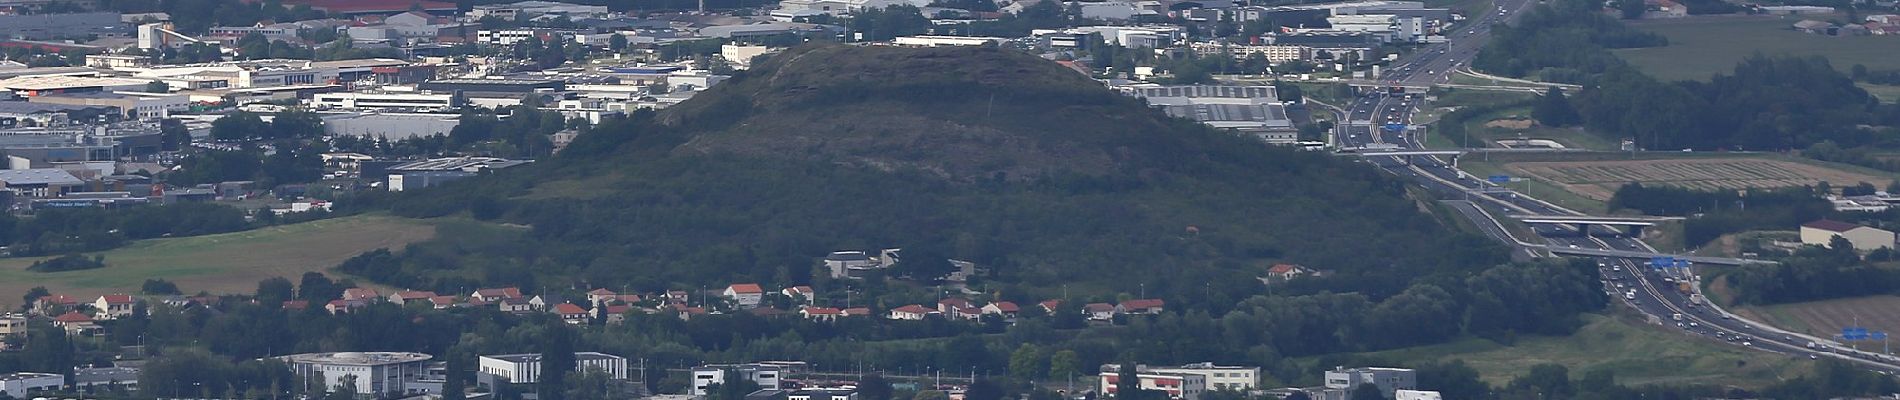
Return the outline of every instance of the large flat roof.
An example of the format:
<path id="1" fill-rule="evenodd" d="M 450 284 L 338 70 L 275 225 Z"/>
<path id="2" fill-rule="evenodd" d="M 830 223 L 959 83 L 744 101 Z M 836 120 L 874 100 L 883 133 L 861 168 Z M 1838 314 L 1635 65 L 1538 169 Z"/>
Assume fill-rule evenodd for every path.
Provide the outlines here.
<path id="1" fill-rule="evenodd" d="M 373 366 L 426 361 L 432 359 L 431 355 L 420 353 L 398 352 L 339 352 L 335 353 L 313 353 L 299 354 L 280 357 L 280 359 L 294 363 Z"/>
<path id="2" fill-rule="evenodd" d="M 21 76 L 0 81 L 0 87 L 13 90 L 47 90 L 90 87 L 125 86 L 147 85 L 151 80 L 135 79 L 68 76 Z"/>
<path id="3" fill-rule="evenodd" d="M 526 354 L 488 355 L 481 357 L 517 363 L 539 362 L 543 356 L 535 352 Z M 624 359 L 624 357 L 609 354 L 594 352 L 576 352 L 575 357 L 576 361 L 609 360 L 614 359 Z"/>
<path id="4" fill-rule="evenodd" d="M 0 182 L 10 186 L 15 185 L 80 185 L 85 183 L 65 170 L 53 168 L 41 168 L 37 169 L 11 170 L 0 170 Z"/>

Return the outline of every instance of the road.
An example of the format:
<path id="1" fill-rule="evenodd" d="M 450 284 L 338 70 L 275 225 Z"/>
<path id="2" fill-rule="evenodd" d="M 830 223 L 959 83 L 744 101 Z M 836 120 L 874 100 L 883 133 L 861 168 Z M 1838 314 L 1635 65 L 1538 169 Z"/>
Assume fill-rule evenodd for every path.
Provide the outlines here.
<path id="1" fill-rule="evenodd" d="M 1722 309 L 1691 300 L 1696 294 L 1679 291 L 1677 277 L 1647 268 L 1640 260 L 1597 258 L 1606 294 L 1647 316 L 1654 323 L 1675 327 L 1684 333 L 1759 350 L 1806 358 L 1830 357 L 1851 361 L 1885 374 L 1900 373 L 1900 358 L 1848 349 L 1831 340 L 1788 332 L 1735 316 Z M 1575 215 L 1583 214 L 1517 193 L 1493 188 L 1436 157 L 1366 157 L 1365 160 L 1399 176 L 1407 177 L 1441 196 L 1446 204 L 1478 225 L 1485 234 L 1510 244 L 1525 255 L 1539 256 L 1537 249 L 1517 244 L 1542 242 L 1548 246 L 1655 252 L 1639 239 L 1600 230 L 1586 236 L 1564 226 L 1534 226 L 1535 238 L 1517 238 L 1496 218 L 1508 214 Z M 1446 35 L 1450 42 L 1424 46 L 1399 59 L 1379 81 L 1394 86 L 1429 86 L 1448 82 L 1454 70 L 1464 67 L 1488 38 L 1491 24 L 1513 20 L 1532 5 L 1535 0 L 1496 0 L 1497 9 L 1474 18 Z M 1408 124 L 1423 105 L 1422 93 L 1393 93 L 1383 90 L 1373 90 L 1344 107 L 1345 121 L 1335 132 L 1338 147 L 1344 149 L 1370 145 L 1412 149 L 1424 149 L 1423 142 L 1406 130 L 1387 130 L 1385 124 Z"/>

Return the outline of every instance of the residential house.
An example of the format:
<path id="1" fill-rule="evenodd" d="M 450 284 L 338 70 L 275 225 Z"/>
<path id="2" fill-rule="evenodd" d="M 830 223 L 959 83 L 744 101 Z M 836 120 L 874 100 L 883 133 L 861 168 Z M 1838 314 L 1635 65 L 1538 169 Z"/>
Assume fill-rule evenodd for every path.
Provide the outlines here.
<path id="1" fill-rule="evenodd" d="M 16 314 L 5 314 L 0 316 L 0 338 L 16 335 L 21 335 L 28 332 L 27 320 L 24 316 Z M 0 348 L 4 348 L 4 345 L 0 345 Z"/>
<path id="2" fill-rule="evenodd" d="M 1311 274 L 1313 271 L 1306 267 L 1300 265 L 1299 264 L 1276 264 L 1268 270 L 1269 278 L 1284 281 Z"/>
<path id="3" fill-rule="evenodd" d="M 1803 244 L 1808 245 L 1828 246 L 1834 237 L 1842 237 L 1852 244 L 1855 250 L 1862 251 L 1869 251 L 1883 247 L 1891 248 L 1895 247 L 1896 233 L 1886 230 L 1833 220 L 1823 219 L 1803 224 L 1798 231 Z"/>
<path id="4" fill-rule="evenodd" d="M 746 283 L 742 284 L 733 284 L 728 286 L 721 295 L 732 302 L 736 305 L 742 308 L 747 308 L 756 307 L 762 302 L 763 291 L 759 284 Z"/>
<path id="5" fill-rule="evenodd" d="M 333 300 L 327 303 L 324 308 L 330 315 L 338 315 L 348 313 L 354 309 L 366 306 L 366 303 L 359 301 L 340 300 Z"/>
<path id="6" fill-rule="evenodd" d="M 287 300 L 282 303 L 280 307 L 285 310 L 296 311 L 300 312 L 308 309 L 309 305 L 309 301 L 305 300 Z"/>
<path id="7" fill-rule="evenodd" d="M 1063 301 L 1052 299 L 1050 300 L 1046 300 L 1038 303 L 1038 306 L 1047 314 L 1054 314 Z"/>
<path id="8" fill-rule="evenodd" d="M 405 305 L 414 302 L 418 303 L 427 302 L 438 295 L 431 291 L 410 291 L 406 290 L 394 293 L 388 297 L 388 301 L 392 303 L 401 304 Z"/>
<path id="9" fill-rule="evenodd" d="M 1104 321 L 1112 320 L 1116 313 L 1117 307 L 1107 303 L 1089 303 L 1084 306 L 1082 312 L 1087 316 L 1089 320 Z"/>
<path id="10" fill-rule="evenodd" d="M 611 290 L 603 288 L 590 290 L 587 294 L 589 302 L 597 306 L 612 303 L 618 298 L 618 294 Z"/>
<path id="11" fill-rule="evenodd" d="M 588 310 L 576 305 L 568 303 L 558 303 L 552 308 L 552 312 L 556 314 L 566 323 L 573 325 L 588 325 L 590 316 Z"/>
<path id="12" fill-rule="evenodd" d="M 871 309 L 864 307 L 856 307 L 852 308 L 846 308 L 841 310 L 844 317 L 867 317 L 871 315 Z"/>
<path id="13" fill-rule="evenodd" d="M 1122 314 L 1145 314 L 1152 315 L 1161 313 L 1165 302 L 1160 299 L 1133 299 L 1121 303 L 1116 306 L 1116 312 Z"/>
<path id="14" fill-rule="evenodd" d="M 693 316 L 707 314 L 707 311 L 701 307 L 690 307 L 680 303 L 673 303 L 671 306 L 672 310 L 677 314 L 680 319 L 690 321 Z"/>
<path id="15" fill-rule="evenodd" d="M 815 292 L 813 288 L 809 286 L 793 286 L 781 290 L 781 294 L 800 303 L 808 303 L 815 298 Z"/>
<path id="16" fill-rule="evenodd" d="M 528 301 L 537 311 L 544 311 L 549 310 L 555 305 L 568 303 L 563 296 L 550 294 L 544 294 L 535 296 Z"/>
<path id="17" fill-rule="evenodd" d="M 503 298 L 496 301 L 499 310 L 503 312 L 514 313 L 527 313 L 535 311 L 535 308 L 529 300 L 517 297 L 513 298 Z"/>
<path id="18" fill-rule="evenodd" d="M 132 296 L 123 294 L 112 294 L 99 297 L 93 303 L 95 318 L 99 320 L 110 320 L 132 315 L 137 301 Z"/>
<path id="19" fill-rule="evenodd" d="M 800 313 L 804 318 L 816 321 L 834 321 L 839 317 L 843 315 L 843 310 L 835 308 L 806 306 L 800 309 Z"/>
<path id="20" fill-rule="evenodd" d="M 54 326 L 62 328 L 70 335 L 90 335 L 98 333 L 101 329 L 95 322 L 94 318 L 85 314 L 75 311 L 70 311 L 54 318 L 53 322 Z"/>
<path id="21" fill-rule="evenodd" d="M 895 320 L 922 320 L 929 316 L 938 312 L 922 306 L 913 304 L 900 307 L 890 310 L 887 318 Z"/>
<path id="22" fill-rule="evenodd" d="M 955 308 L 950 312 L 943 314 L 958 319 L 975 321 L 980 319 L 982 315 L 982 311 L 979 307 L 966 306 Z"/>
<path id="23" fill-rule="evenodd" d="M 447 309 L 453 307 L 460 306 L 454 296 L 433 296 L 428 301 L 433 309 Z"/>
<path id="24" fill-rule="evenodd" d="M 665 300 L 675 302 L 685 302 L 689 301 L 689 292 L 681 290 L 673 290 L 666 292 L 664 296 Z"/>
<path id="25" fill-rule="evenodd" d="M 365 302 L 365 303 L 376 300 L 380 300 L 382 296 L 375 289 L 365 288 L 348 288 L 343 291 L 341 299 L 346 301 Z"/>
<path id="26" fill-rule="evenodd" d="M 512 287 L 503 288 L 481 289 L 474 292 L 470 297 L 471 299 L 478 300 L 484 303 L 492 303 L 497 302 L 503 299 L 517 299 L 523 297 L 522 293 L 518 288 Z"/>
<path id="27" fill-rule="evenodd" d="M 996 315 L 1006 320 L 1013 320 L 1018 316 L 1020 309 L 1015 303 L 1006 301 L 997 301 L 986 305 L 981 309 L 983 314 L 988 315 Z"/>
<path id="28" fill-rule="evenodd" d="M 939 300 L 936 310 L 941 313 L 948 314 L 962 308 L 971 308 L 972 304 L 966 299 L 955 297 L 951 297 Z"/>
<path id="29" fill-rule="evenodd" d="M 598 312 L 603 315 L 607 324 L 614 325 L 624 323 L 628 316 L 634 309 L 631 305 L 606 305 L 604 306 L 597 306 L 593 312 Z"/>
<path id="30" fill-rule="evenodd" d="M 34 311 L 40 315 L 59 315 L 74 310 L 81 304 L 79 299 L 74 297 L 58 294 L 50 294 L 52 295 L 43 296 L 35 300 L 34 305 Z"/>

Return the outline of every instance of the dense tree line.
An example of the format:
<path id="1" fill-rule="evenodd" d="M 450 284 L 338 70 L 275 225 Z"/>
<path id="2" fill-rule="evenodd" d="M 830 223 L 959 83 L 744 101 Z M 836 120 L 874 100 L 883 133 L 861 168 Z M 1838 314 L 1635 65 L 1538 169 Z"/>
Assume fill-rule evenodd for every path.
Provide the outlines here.
<path id="1" fill-rule="evenodd" d="M 102 268 L 106 266 L 103 256 L 95 256 L 89 257 L 77 254 L 69 254 L 49 259 L 36 261 L 29 266 L 26 270 L 37 272 L 60 272 Z"/>
<path id="2" fill-rule="evenodd" d="M 1725 275 L 1734 289 L 1734 301 L 1743 304 L 1776 304 L 1897 293 L 1900 286 L 1900 270 L 1866 264 L 1846 240 L 1836 237 L 1828 248 L 1810 247 L 1799 250 L 1791 257 L 1782 260 L 1779 264 L 1746 266 Z M 1892 258 L 1889 248 L 1884 257 Z M 1868 258 L 1882 257 L 1874 254 Z"/>
<path id="3" fill-rule="evenodd" d="M 1691 217 L 1684 222 L 1684 245 L 1699 246 L 1727 234 L 1761 229 L 1780 230 L 1825 217 L 1832 213 L 1832 205 L 1818 196 L 1827 188 L 1748 189 L 1739 193 L 1735 191 L 1705 191 L 1663 186 L 1646 186 L 1635 182 L 1620 187 L 1607 204 L 1611 209 L 1630 209 L 1649 215 Z"/>
<path id="4" fill-rule="evenodd" d="M 1823 58 L 1754 55 L 1739 63 L 1731 73 L 1714 75 L 1709 81 L 1662 82 L 1637 71 L 1612 54 L 1608 49 L 1664 45 L 1666 41 L 1654 34 L 1637 31 L 1597 12 L 1593 1 L 1556 1 L 1537 7 L 1515 26 L 1495 29 L 1494 40 L 1473 60 L 1473 67 L 1495 74 L 1514 76 L 1536 76 L 1544 80 L 1586 84 L 1574 103 L 1585 127 L 1616 139 L 1633 138 L 1638 146 L 1652 150 L 1685 148 L 1702 149 L 1796 150 L 1829 140 L 1844 148 L 1900 145 L 1900 106 L 1883 105 Z"/>
<path id="5" fill-rule="evenodd" d="M 1613 18 L 1600 13 L 1600 2 L 1584 0 L 1554 0 L 1534 7 L 1513 24 L 1494 26 L 1491 40 L 1472 61 L 1471 67 L 1495 74 L 1519 77 L 1536 75 L 1543 80 L 1570 83 L 1583 83 L 1588 76 L 1626 67 L 1625 63 L 1607 49 L 1666 46 L 1667 40 L 1662 36 L 1628 28 Z"/>
<path id="6" fill-rule="evenodd" d="M 40 210 L 29 216 L 0 215 L 0 240 L 13 256 L 35 256 L 104 250 L 125 244 L 128 240 L 175 236 L 191 236 L 238 231 L 249 228 L 242 211 L 229 206 L 198 203 L 181 204 L 110 209 L 93 208 Z"/>

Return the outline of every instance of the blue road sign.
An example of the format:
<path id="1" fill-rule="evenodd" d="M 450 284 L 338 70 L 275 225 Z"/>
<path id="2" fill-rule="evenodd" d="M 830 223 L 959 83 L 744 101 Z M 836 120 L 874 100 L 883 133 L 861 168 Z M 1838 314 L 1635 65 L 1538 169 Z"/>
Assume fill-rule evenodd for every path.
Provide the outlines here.
<path id="1" fill-rule="evenodd" d="M 1882 332 L 1877 331 L 1875 332 L 1871 332 L 1869 336 L 1871 340 L 1885 340 L 1887 337 L 1887 332 Z"/>
<path id="2" fill-rule="evenodd" d="M 1385 125 L 1384 128 L 1389 131 L 1395 131 L 1393 132 L 1403 131 L 1407 128 L 1405 124 L 1390 123 Z"/>
<path id="3" fill-rule="evenodd" d="M 1488 182 L 1500 184 L 1509 182 L 1511 178 L 1507 175 L 1492 175 L 1487 178 Z"/>
<path id="4" fill-rule="evenodd" d="M 1870 336 L 1868 331 L 1866 328 L 1854 327 L 1848 327 L 1842 329 L 1842 337 L 1846 340 L 1862 340 L 1866 339 Z"/>

